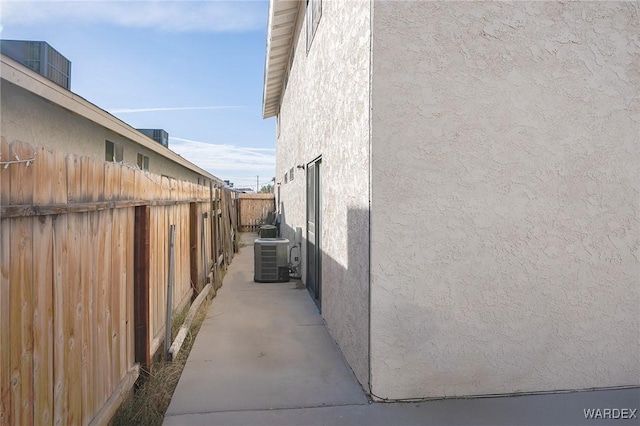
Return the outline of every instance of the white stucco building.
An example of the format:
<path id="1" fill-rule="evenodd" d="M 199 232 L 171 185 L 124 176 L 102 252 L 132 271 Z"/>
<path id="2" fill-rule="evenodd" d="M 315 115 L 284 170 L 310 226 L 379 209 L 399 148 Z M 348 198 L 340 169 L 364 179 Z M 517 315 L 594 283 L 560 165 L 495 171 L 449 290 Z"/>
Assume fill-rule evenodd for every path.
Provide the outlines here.
<path id="1" fill-rule="evenodd" d="M 296 227 L 303 228 L 303 277 L 330 330 L 361 384 L 376 398 L 390 400 L 600 388 L 640 385 L 640 265 L 639 261 L 640 161 L 640 6 L 631 2 L 447 2 L 363 0 L 307 2 L 271 0 L 262 115 L 277 118 L 277 198 L 283 219 L 282 236 L 292 238 Z"/>

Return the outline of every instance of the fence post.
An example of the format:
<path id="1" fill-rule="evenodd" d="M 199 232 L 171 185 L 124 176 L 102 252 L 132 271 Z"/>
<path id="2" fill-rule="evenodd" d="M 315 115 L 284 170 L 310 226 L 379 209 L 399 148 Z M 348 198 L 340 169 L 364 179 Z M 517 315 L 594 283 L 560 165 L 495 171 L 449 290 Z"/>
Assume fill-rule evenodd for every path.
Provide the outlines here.
<path id="1" fill-rule="evenodd" d="M 209 219 L 210 241 L 210 257 L 212 268 L 214 279 L 218 271 L 216 270 L 215 263 L 216 254 L 215 249 L 215 235 L 214 224 L 215 212 L 214 191 L 212 182 L 210 180 L 209 185 L 210 190 L 210 194 L 209 213 L 210 211 Z"/>
<path id="2" fill-rule="evenodd" d="M 242 203 L 238 202 L 236 210 L 238 217 L 240 217 L 242 209 Z M 243 225 L 239 220 L 239 229 L 242 230 L 243 230 L 242 225 Z"/>
<path id="3" fill-rule="evenodd" d="M 174 274 L 174 265 L 175 257 L 174 253 L 175 241 L 175 224 L 170 224 L 169 245 L 169 267 L 168 274 L 167 297 L 165 336 L 165 359 L 170 359 L 169 351 L 172 341 L 171 337 L 172 317 L 173 294 Z"/>
<path id="4" fill-rule="evenodd" d="M 190 203 L 189 218 L 189 225 L 190 233 L 189 237 L 190 245 L 190 273 L 191 285 L 195 292 L 198 292 L 199 288 L 198 250 L 198 233 L 197 235 L 198 222 L 197 205 L 194 201 Z"/>
<path id="5" fill-rule="evenodd" d="M 220 217 L 220 211 L 219 213 L 220 205 L 220 196 L 221 190 L 216 188 L 216 196 L 214 204 L 214 218 L 215 240 L 215 253 L 214 257 L 216 264 L 216 270 L 218 271 L 220 267 L 220 263 L 218 260 L 220 255 L 221 249 L 221 240 Z"/>
<path id="6" fill-rule="evenodd" d="M 205 211 L 202 218 L 202 228 L 201 232 L 202 242 L 203 260 L 204 276 L 204 281 L 203 288 L 208 283 L 209 267 L 208 268 L 209 263 L 207 246 L 206 235 L 208 213 Z"/>
<path id="7" fill-rule="evenodd" d="M 149 318 L 150 252 L 150 207 L 146 205 L 135 207 L 134 244 L 134 330 L 135 361 L 139 363 L 146 370 L 150 363 L 150 341 Z"/>

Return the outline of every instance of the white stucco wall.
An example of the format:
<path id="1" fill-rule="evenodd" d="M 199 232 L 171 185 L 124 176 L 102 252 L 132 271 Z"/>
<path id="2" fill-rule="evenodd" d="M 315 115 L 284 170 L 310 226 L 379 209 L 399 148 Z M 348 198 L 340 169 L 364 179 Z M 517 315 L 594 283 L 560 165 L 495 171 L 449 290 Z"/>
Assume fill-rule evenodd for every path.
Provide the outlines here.
<path id="1" fill-rule="evenodd" d="M 338 343 L 347 360 L 361 383 L 366 386 L 368 382 L 368 279 L 369 125 L 370 4 L 368 0 L 348 0 L 342 1 L 322 0 L 322 16 L 313 43 L 307 55 L 305 25 L 299 25 L 293 64 L 281 104 L 279 137 L 277 141 L 276 183 L 280 183 L 280 192 L 284 207 L 285 230 L 293 231 L 300 226 L 306 236 L 306 178 L 304 170 L 295 168 L 322 156 L 322 288 L 322 314 L 333 337 Z M 285 184 L 283 175 L 294 167 L 294 181 Z M 293 239 L 293 234 L 285 232 L 284 236 Z M 304 24 L 303 15 L 299 23 Z"/>
<path id="2" fill-rule="evenodd" d="M 575 389 L 640 384 L 639 261 L 640 10 L 638 3 L 592 2 L 375 2 L 373 7 L 372 160 L 372 388 L 377 397 L 396 399 Z"/>
<path id="3" fill-rule="evenodd" d="M 2 80 L 0 94 L 0 132 L 7 141 L 19 140 L 36 145 L 46 146 L 57 151 L 82 155 L 99 160 L 105 160 L 105 140 L 123 145 L 123 161 L 136 167 L 138 152 L 149 157 L 149 171 L 155 173 L 169 176 L 176 179 L 185 180 L 198 183 L 199 177 L 204 184 L 204 177 L 109 129 L 47 100 L 9 82 Z"/>

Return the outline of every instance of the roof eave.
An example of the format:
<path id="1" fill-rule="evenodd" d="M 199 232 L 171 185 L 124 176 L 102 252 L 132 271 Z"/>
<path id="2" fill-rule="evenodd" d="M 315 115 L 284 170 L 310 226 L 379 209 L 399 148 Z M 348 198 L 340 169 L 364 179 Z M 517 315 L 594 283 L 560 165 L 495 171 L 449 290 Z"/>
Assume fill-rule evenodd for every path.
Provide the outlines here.
<path id="1" fill-rule="evenodd" d="M 150 150 L 155 152 L 161 156 L 190 170 L 214 181 L 218 184 L 223 184 L 223 180 L 205 170 L 166 147 L 154 141 L 131 126 L 113 115 L 78 95 L 60 86 L 34 71 L 5 55 L 0 54 L 0 74 L 2 79 L 46 100 L 108 129 Z"/>
<path id="2" fill-rule="evenodd" d="M 293 40 L 299 7 L 299 0 L 270 0 L 268 24 L 266 56 L 264 74 L 263 97 L 263 118 L 275 117 L 278 113 L 284 77 Z"/>

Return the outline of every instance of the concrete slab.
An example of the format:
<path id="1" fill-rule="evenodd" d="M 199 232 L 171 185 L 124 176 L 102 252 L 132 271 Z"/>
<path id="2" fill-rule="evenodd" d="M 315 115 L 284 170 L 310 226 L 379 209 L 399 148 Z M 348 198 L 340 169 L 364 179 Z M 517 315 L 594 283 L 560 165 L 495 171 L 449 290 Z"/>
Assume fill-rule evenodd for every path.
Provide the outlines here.
<path id="1" fill-rule="evenodd" d="M 329 334 L 321 317 L 306 290 L 295 282 L 283 283 L 253 283 L 253 240 L 257 236 L 245 234 L 243 243 L 248 243 L 235 257 L 224 280 L 224 284 L 210 308 L 187 362 L 166 415 L 167 419 L 180 414 L 251 410 L 261 410 L 355 404 L 366 405 L 368 400 Z"/>
<path id="2" fill-rule="evenodd" d="M 236 256 L 199 333 L 164 420 L 164 425 L 470 425 L 640 425 L 640 388 L 629 389 L 491 398 L 457 399 L 411 403 L 370 403 L 326 329 L 323 321 L 305 289 L 295 283 L 259 284 L 253 282 L 253 244 L 256 234 L 243 234 L 241 242 L 246 244 Z M 637 409 L 632 419 L 586 419 L 586 409 Z"/>
<path id="3" fill-rule="evenodd" d="M 184 425 L 277 425 L 281 426 L 294 425 L 386 425 L 529 425 L 533 426 L 554 425 L 560 426 L 583 425 L 595 426 L 610 425 L 640 425 L 640 410 L 635 414 L 636 418 L 628 419 L 587 419 L 583 410 L 594 408 L 638 408 L 640 400 L 640 389 L 632 389 L 582 392 L 559 394 L 534 395 L 511 397 L 445 400 L 416 403 L 375 403 L 368 405 L 356 405 L 293 409 L 201 413 L 166 417 L 164 422 L 165 426 Z"/>

